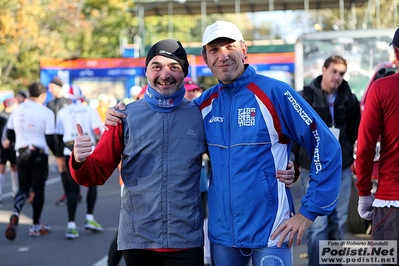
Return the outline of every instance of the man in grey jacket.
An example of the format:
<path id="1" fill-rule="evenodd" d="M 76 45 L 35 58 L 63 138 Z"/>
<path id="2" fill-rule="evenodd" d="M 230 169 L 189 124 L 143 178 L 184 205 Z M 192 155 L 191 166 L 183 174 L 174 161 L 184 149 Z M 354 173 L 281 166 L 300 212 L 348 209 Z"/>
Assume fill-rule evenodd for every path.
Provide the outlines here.
<path id="1" fill-rule="evenodd" d="M 121 174 L 124 184 L 118 233 L 118 248 L 122 253 L 127 265 L 164 265 L 165 260 L 173 264 L 203 266 L 203 213 L 201 203 L 199 184 L 201 165 L 201 155 L 207 151 L 201 115 L 198 107 L 193 103 L 185 99 L 183 81 L 188 73 L 188 62 L 186 52 L 180 43 L 174 40 L 163 40 L 153 45 L 146 56 L 146 73 L 148 80 L 148 86 L 145 98 L 128 104 L 125 111 L 126 117 L 118 126 L 112 127 L 104 133 L 94 151 L 90 154 L 92 145 L 89 136 L 84 136 L 81 127 L 77 126 L 79 136 L 75 141 L 73 155 L 70 162 L 72 176 L 79 184 L 87 186 L 103 184 L 110 176 L 122 158 Z"/>

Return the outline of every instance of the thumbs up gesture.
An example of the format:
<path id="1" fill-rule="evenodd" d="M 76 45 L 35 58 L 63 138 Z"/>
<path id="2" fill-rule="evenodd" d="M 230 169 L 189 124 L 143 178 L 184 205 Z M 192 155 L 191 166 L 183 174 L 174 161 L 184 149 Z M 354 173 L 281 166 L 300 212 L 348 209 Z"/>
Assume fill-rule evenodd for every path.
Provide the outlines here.
<path id="1" fill-rule="evenodd" d="M 83 132 L 82 126 L 78 123 L 76 124 L 76 128 L 78 135 L 79 136 L 75 139 L 73 151 L 75 161 L 82 164 L 91 153 L 92 151 L 92 144 L 91 139 L 88 135 L 84 135 Z"/>

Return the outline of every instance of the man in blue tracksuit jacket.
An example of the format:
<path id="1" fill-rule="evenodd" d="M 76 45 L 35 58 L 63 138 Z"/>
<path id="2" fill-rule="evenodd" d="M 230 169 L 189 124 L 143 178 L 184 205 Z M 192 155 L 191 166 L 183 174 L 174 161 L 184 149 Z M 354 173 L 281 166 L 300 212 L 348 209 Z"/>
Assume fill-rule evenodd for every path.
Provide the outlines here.
<path id="1" fill-rule="evenodd" d="M 246 63 L 247 48 L 241 33 L 235 25 L 229 22 L 219 21 L 206 28 L 203 38 L 203 58 L 220 83 L 207 90 L 194 101 L 201 109 L 210 158 L 212 162 L 212 172 L 208 194 L 209 208 L 209 238 L 211 242 L 212 265 L 248 265 L 251 256 L 254 265 L 269 265 L 277 262 L 292 265 L 292 251 L 291 247 L 294 235 L 298 234 L 298 241 L 314 219 L 320 215 L 327 215 L 334 209 L 340 189 L 341 151 L 339 143 L 317 114 L 298 93 L 287 84 L 265 76 L 256 74 L 255 69 Z M 293 140 L 305 147 L 311 156 L 310 184 L 306 194 L 302 199 L 299 213 L 294 215 L 293 201 L 289 190 L 274 177 L 277 169 L 286 169 Z"/>

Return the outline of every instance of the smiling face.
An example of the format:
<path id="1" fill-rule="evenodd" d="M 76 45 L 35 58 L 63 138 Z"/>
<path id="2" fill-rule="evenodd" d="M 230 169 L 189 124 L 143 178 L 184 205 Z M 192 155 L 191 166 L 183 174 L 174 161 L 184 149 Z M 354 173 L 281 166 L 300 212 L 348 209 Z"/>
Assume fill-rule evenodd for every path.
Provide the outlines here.
<path id="1" fill-rule="evenodd" d="M 182 68 L 177 61 L 160 55 L 157 55 L 151 59 L 147 66 L 146 71 L 146 75 L 149 83 L 151 87 L 161 94 L 166 96 L 171 95 L 181 88 L 185 77 L 185 75 Z"/>
<path id="2" fill-rule="evenodd" d="M 204 52 L 203 57 L 205 62 L 211 70 L 214 76 L 220 81 L 225 84 L 229 84 L 233 82 L 240 77 L 245 70 L 244 65 L 245 59 L 246 61 L 247 48 L 246 44 L 241 41 L 236 41 L 226 38 L 219 38 L 204 46 Z"/>

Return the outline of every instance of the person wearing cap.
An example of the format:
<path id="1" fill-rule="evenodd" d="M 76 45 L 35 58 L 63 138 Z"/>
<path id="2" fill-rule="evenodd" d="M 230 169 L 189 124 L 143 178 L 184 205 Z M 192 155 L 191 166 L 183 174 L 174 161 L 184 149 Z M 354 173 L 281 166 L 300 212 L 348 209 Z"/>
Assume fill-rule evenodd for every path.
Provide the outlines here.
<path id="1" fill-rule="evenodd" d="M 9 98 L 3 101 L 4 109 L 0 114 L 0 137 L 1 141 L 0 150 L 0 202 L 2 202 L 2 186 L 5 178 L 6 166 L 7 162 L 10 162 L 10 175 L 12 187 L 11 195 L 14 197 L 18 191 L 18 179 L 16 161 L 16 153 L 14 147 L 14 143 L 10 143 L 10 141 L 6 138 L 6 134 L 7 126 L 6 128 L 7 121 L 12 111 L 15 109 L 18 104 L 17 98 Z"/>
<path id="2" fill-rule="evenodd" d="M 27 91 L 23 90 L 21 90 L 17 92 L 16 98 L 18 102 L 18 104 L 20 104 L 24 102 L 28 97 L 29 96 Z"/>
<path id="3" fill-rule="evenodd" d="M 29 236 L 36 237 L 47 234 L 50 230 L 50 226 L 39 222 L 43 210 L 44 198 L 45 182 L 48 176 L 48 161 L 49 147 L 54 148 L 55 144 L 55 132 L 54 113 L 49 109 L 43 105 L 47 94 L 46 87 L 40 83 L 34 82 L 29 87 L 29 98 L 22 104 L 18 105 L 16 109 L 11 114 L 7 123 L 7 137 L 11 142 L 15 142 L 15 149 L 17 152 L 17 161 L 16 159 L 19 183 L 19 189 L 14 199 L 13 212 L 5 232 L 5 237 L 9 240 L 15 240 L 19 218 L 19 215 L 28 197 L 31 189 L 35 194 L 32 204 L 32 216 L 33 223 L 29 228 Z"/>
<path id="4" fill-rule="evenodd" d="M 146 59 L 146 73 L 148 85 L 144 99 L 138 100 L 126 105 L 125 116 L 122 123 L 111 127 L 104 133 L 93 152 L 90 138 L 82 133 L 84 132 L 79 124 L 77 126 L 78 136 L 75 140 L 73 151 L 69 164 L 72 177 L 80 184 L 85 186 L 102 185 L 111 175 L 122 159 L 121 175 L 124 185 L 121 202 L 121 210 L 118 231 L 118 249 L 122 251 L 126 265 L 163 265 L 167 261 L 173 264 L 203 266 L 203 215 L 200 197 L 199 182 L 201 166 L 201 155 L 207 151 L 201 115 L 197 106 L 184 98 L 185 89 L 182 82 L 188 73 L 188 62 L 186 53 L 180 42 L 168 39 L 158 42 L 149 49 Z"/>
<path id="5" fill-rule="evenodd" d="M 63 82 L 60 77 L 55 76 L 48 85 L 48 89 L 52 96 L 53 96 L 50 100 L 46 105 L 49 108 L 54 112 L 56 118 L 59 110 L 69 104 L 69 100 L 65 96 L 64 88 L 68 85 Z M 60 174 L 62 182 L 63 190 L 64 193 L 61 196 L 59 200 L 57 200 L 55 204 L 58 206 L 66 206 L 66 195 L 68 194 L 67 187 L 65 180 L 67 180 L 67 175 L 66 171 L 65 159 L 63 155 L 63 149 L 61 145 L 60 147 L 56 147 L 52 152 L 55 157 L 57 164 L 58 170 Z M 61 144 L 61 142 L 58 143 Z"/>
<path id="6" fill-rule="evenodd" d="M 295 236 L 299 244 L 304 233 L 317 216 L 329 214 L 334 208 L 340 187 L 341 151 L 338 141 L 317 114 L 298 93 L 285 83 L 256 73 L 255 69 L 248 63 L 247 53 L 248 49 L 241 32 L 234 23 L 223 21 L 217 21 L 205 29 L 202 41 L 202 55 L 205 62 L 219 82 L 193 101 L 201 108 L 212 166 L 211 184 L 208 191 L 209 211 L 209 236 L 211 243 L 212 265 L 248 265 L 252 259 L 253 265 L 279 263 L 292 266 L 292 246 Z M 283 184 L 274 178 L 277 169 L 283 169 L 288 164 L 292 140 L 307 148 L 312 160 L 310 186 L 302 201 L 302 205 L 296 215 L 291 193 Z"/>
<path id="7" fill-rule="evenodd" d="M 399 139 L 398 123 L 399 119 L 399 74 L 397 73 L 374 81 L 368 91 L 367 98 L 360 123 L 357 144 L 356 170 L 358 194 L 359 195 L 358 212 L 361 217 L 367 220 L 372 220 L 372 227 L 371 240 L 394 240 L 399 241 L 399 230 L 397 225 L 399 218 L 399 167 L 398 163 L 399 157 L 398 147 Z M 372 188 L 372 183 L 371 179 L 372 175 L 376 144 L 381 138 L 379 154 L 378 188 L 374 196 L 371 192 Z M 399 69 L 399 27 L 395 33 L 391 43 L 395 57 L 395 63 Z"/>
<path id="8" fill-rule="evenodd" d="M 89 106 L 82 104 L 84 98 L 81 89 L 76 86 L 71 86 L 65 97 L 70 100 L 70 104 L 60 109 L 57 115 L 56 122 L 56 134 L 59 142 L 64 144 L 63 153 L 67 167 L 67 180 L 63 181 L 67 186 L 67 195 L 66 195 L 68 219 L 67 228 L 65 233 L 66 239 L 75 239 L 79 237 L 79 234 L 75 220 L 75 216 L 78 202 L 78 196 L 80 192 L 79 186 L 71 176 L 69 171 L 68 162 L 71 154 L 74 141 L 76 134 L 76 123 L 80 123 L 85 133 L 89 136 L 94 148 L 95 143 L 97 143 L 101 136 L 102 132 L 102 122 L 96 110 Z M 95 220 L 93 215 L 95 203 L 97 198 L 97 185 L 88 187 L 86 200 L 87 206 L 87 210 L 83 228 L 95 232 L 99 232 L 103 230 L 100 224 Z"/>
<path id="9" fill-rule="evenodd" d="M 187 99 L 192 101 L 193 100 L 199 96 L 203 92 L 203 88 L 197 84 L 190 78 L 188 78 L 188 77 L 184 79 L 184 86 L 186 90 L 185 95 L 184 97 Z"/>

